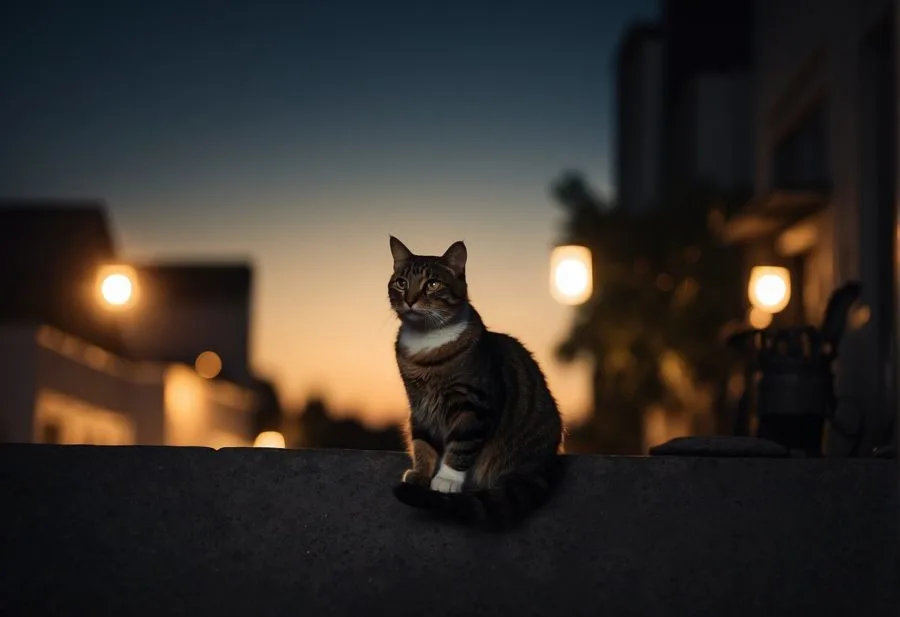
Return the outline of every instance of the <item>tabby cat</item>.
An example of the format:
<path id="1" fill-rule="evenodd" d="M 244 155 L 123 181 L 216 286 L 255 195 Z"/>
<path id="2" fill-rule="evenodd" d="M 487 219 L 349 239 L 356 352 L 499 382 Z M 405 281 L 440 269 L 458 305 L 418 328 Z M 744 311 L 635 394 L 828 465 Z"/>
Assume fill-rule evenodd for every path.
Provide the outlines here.
<path id="1" fill-rule="evenodd" d="M 394 236 L 389 237 L 394 264 L 388 286 L 390 303 L 401 322 L 395 345 L 396 358 L 411 408 L 406 433 L 412 463 L 393 492 L 405 504 L 443 514 L 462 523 L 512 524 L 543 504 L 555 483 L 564 438 L 560 413 L 542 372 L 528 350 L 514 337 L 488 330 L 469 300 L 466 279 L 467 249 L 462 241 L 454 242 L 441 257 L 415 255 Z"/>

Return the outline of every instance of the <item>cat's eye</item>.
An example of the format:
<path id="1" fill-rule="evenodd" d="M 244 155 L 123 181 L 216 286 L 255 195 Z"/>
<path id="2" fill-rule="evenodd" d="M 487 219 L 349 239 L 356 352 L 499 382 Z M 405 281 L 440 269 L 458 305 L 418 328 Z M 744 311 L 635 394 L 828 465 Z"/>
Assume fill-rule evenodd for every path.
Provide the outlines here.
<path id="1" fill-rule="evenodd" d="M 437 280 L 432 279 L 432 280 L 427 281 L 426 286 L 426 291 L 433 292 L 438 290 L 443 287 L 443 283 Z"/>
<path id="2" fill-rule="evenodd" d="M 401 278 L 396 278 L 393 284 L 395 288 L 401 291 L 405 290 L 407 287 L 407 282 L 405 279 Z"/>

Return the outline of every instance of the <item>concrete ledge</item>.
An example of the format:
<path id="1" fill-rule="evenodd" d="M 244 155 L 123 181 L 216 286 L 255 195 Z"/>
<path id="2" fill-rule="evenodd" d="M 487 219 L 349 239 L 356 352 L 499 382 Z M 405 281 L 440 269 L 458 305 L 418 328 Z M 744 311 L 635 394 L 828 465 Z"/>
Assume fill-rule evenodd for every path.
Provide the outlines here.
<path id="1" fill-rule="evenodd" d="M 0 456 L 0 613 L 16 615 L 216 616 L 440 615 L 682 615 L 694 617 L 730 615 L 841 615 L 892 614 L 898 602 L 896 461 L 764 459 L 567 457 L 567 478 L 555 500 L 516 532 L 498 536 L 429 521 L 394 500 L 390 489 L 407 463 L 401 453 L 338 451 L 3 445 Z"/>

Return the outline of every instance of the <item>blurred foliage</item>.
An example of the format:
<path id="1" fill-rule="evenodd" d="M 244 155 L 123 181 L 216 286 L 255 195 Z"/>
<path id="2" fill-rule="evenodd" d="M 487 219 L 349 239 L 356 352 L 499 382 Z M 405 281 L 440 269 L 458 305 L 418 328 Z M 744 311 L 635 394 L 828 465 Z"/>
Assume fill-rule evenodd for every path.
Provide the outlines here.
<path id="1" fill-rule="evenodd" d="M 254 417 L 254 435 L 264 431 L 278 430 L 283 422 L 283 413 L 277 389 L 269 379 L 255 378 L 252 384 L 252 388 L 257 398 L 257 407 Z"/>
<path id="2" fill-rule="evenodd" d="M 739 249 L 722 245 L 717 236 L 727 216 L 745 203 L 745 195 L 724 195 L 712 187 L 700 187 L 642 213 L 626 212 L 597 196 L 580 173 L 568 171 L 553 184 L 552 195 L 567 215 L 561 243 L 586 245 L 593 252 L 594 294 L 590 301 L 577 308 L 572 329 L 557 351 L 559 357 L 567 361 L 586 354 L 594 363 L 595 412 L 589 423 L 571 433 L 569 441 L 574 451 L 596 451 L 612 454 L 633 454 L 643 451 L 642 417 L 650 407 L 690 414 L 700 410 L 684 409 L 691 405 L 713 406 L 712 396 L 698 403 L 698 386 L 715 392 L 730 376 L 732 360 L 723 344 L 723 326 L 742 317 L 744 291 Z"/>
<path id="3" fill-rule="evenodd" d="M 313 396 L 307 401 L 303 410 L 298 414 L 296 438 L 291 439 L 290 447 L 301 448 L 380 450 L 399 451 L 407 450 L 400 426 L 389 426 L 383 429 L 373 429 L 365 426 L 351 417 L 340 419 L 334 418 L 324 399 L 318 396 Z"/>

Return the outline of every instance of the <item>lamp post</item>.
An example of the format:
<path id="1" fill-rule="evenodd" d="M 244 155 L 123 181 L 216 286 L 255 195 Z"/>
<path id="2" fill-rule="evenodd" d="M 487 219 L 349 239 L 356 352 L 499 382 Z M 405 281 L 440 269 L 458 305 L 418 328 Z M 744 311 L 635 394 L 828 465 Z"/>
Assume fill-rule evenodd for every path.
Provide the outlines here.
<path id="1" fill-rule="evenodd" d="M 786 328 L 750 329 L 730 337 L 729 345 L 745 352 L 748 363 L 747 383 L 735 432 L 741 434 L 746 428 L 748 406 L 755 375 L 760 375 L 755 387 L 758 421 L 757 436 L 782 444 L 793 453 L 809 456 L 821 456 L 823 431 L 827 420 L 837 432 L 845 432 L 835 417 L 837 403 L 832 369 L 845 328 L 849 311 L 862 292 L 859 282 L 851 281 L 834 290 L 827 304 L 824 317 L 819 327 L 809 325 Z M 786 300 L 777 298 L 780 286 L 771 280 L 758 296 L 768 300 L 769 307 L 786 305 Z"/>
<path id="2" fill-rule="evenodd" d="M 551 294 L 557 302 L 565 305 L 576 306 L 584 303 L 591 297 L 593 290 L 592 256 L 589 248 L 578 245 L 565 245 L 554 248 L 551 254 L 550 265 L 550 288 Z"/>

